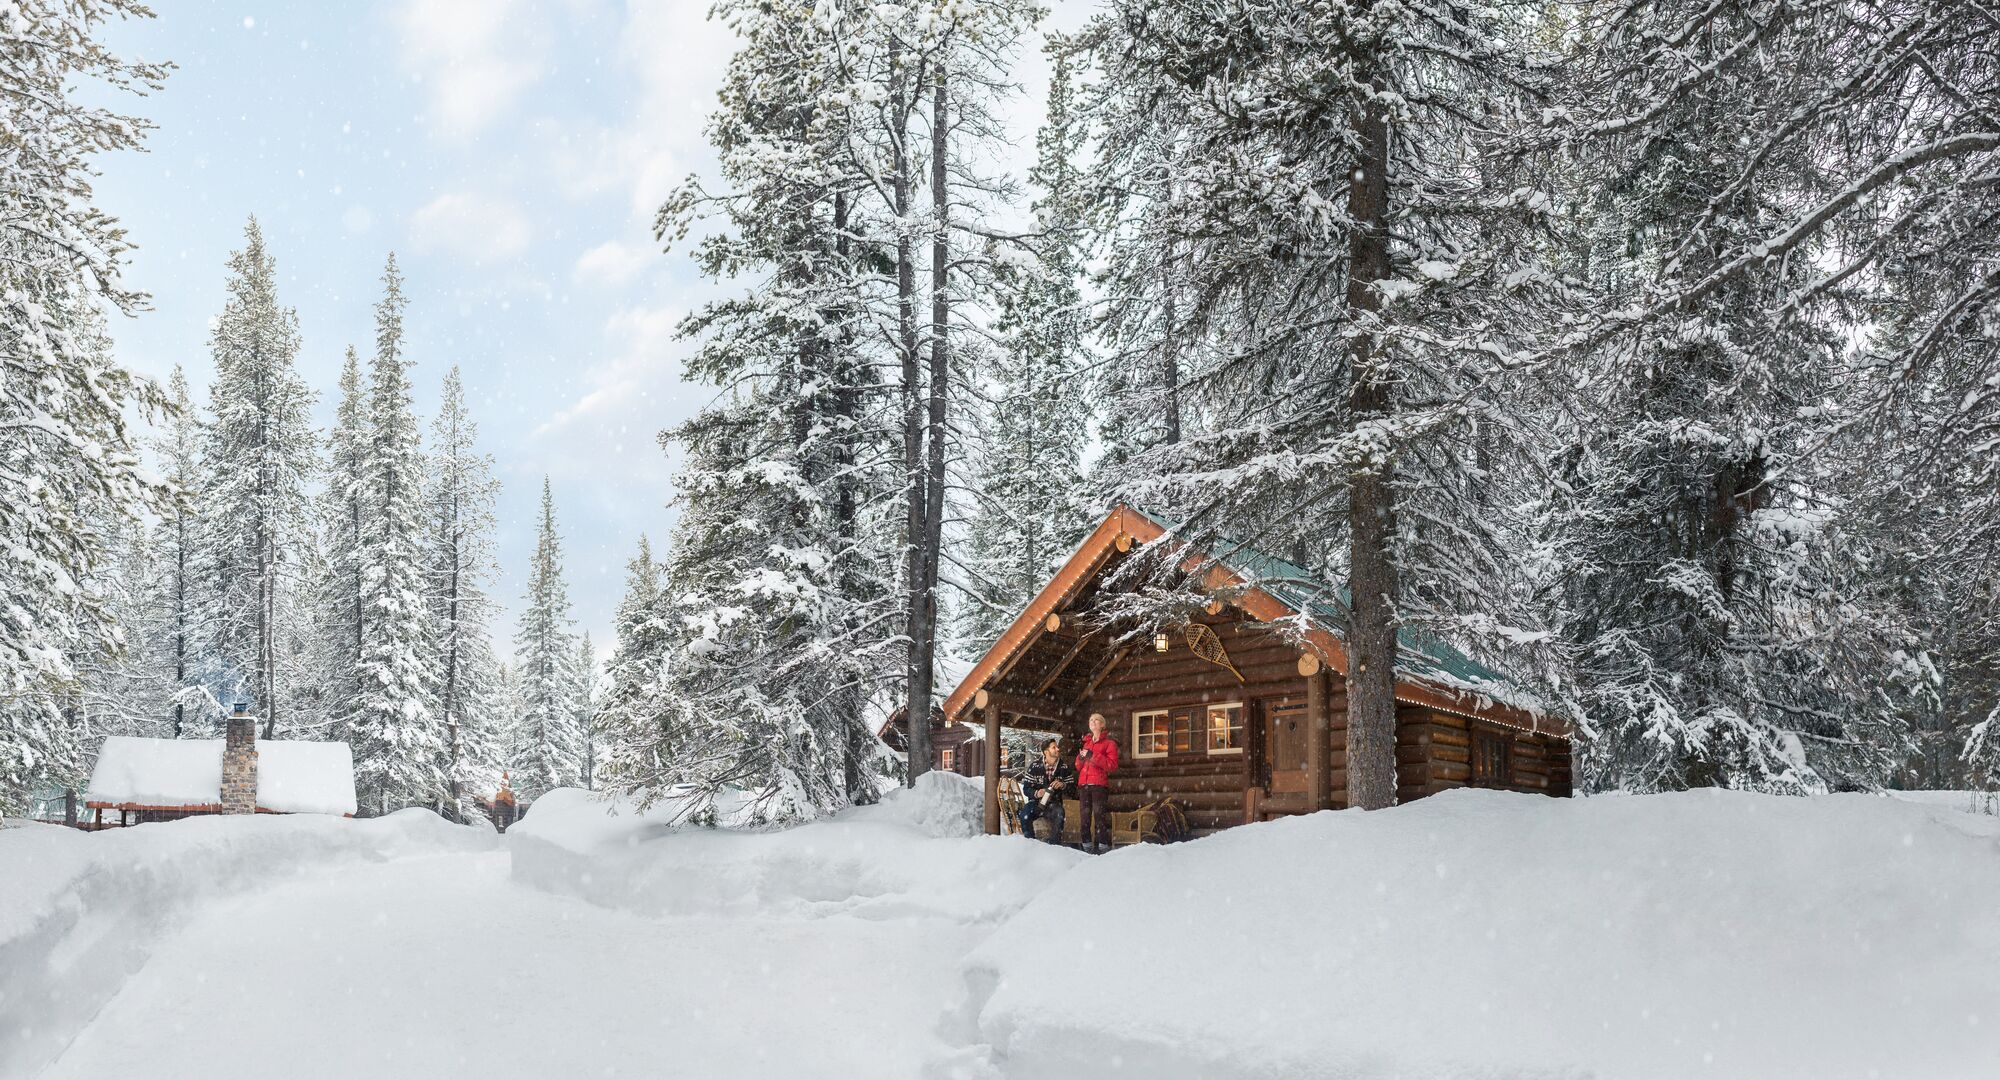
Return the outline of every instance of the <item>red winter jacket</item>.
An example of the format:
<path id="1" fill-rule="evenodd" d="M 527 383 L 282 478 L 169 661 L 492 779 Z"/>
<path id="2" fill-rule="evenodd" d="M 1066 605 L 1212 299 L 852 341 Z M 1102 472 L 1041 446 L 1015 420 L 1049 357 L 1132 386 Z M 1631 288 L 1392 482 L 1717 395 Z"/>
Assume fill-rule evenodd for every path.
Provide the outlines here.
<path id="1" fill-rule="evenodd" d="M 1107 735 L 1100 739 L 1086 738 L 1076 760 L 1079 786 L 1104 786 L 1108 784 L 1108 778 L 1118 767 L 1119 751 L 1117 742 Z"/>

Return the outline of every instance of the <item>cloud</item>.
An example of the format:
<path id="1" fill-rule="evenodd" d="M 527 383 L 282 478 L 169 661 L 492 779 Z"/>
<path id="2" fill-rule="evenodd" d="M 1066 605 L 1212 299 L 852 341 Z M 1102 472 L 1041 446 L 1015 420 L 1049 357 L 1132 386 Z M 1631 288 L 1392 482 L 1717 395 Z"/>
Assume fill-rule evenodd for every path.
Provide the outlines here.
<path id="1" fill-rule="evenodd" d="M 614 286 L 626 284 L 646 269 L 658 263 L 660 256 L 654 251 L 613 240 L 599 245 L 583 253 L 575 264 L 574 273 L 579 282 Z"/>
<path id="2" fill-rule="evenodd" d="M 617 311 L 605 322 L 604 335 L 616 349 L 611 359 L 592 368 L 586 375 L 587 388 L 577 401 L 558 412 L 534 431 L 537 436 L 556 432 L 587 416 L 600 420 L 605 414 L 622 411 L 642 415 L 656 414 L 655 398 L 662 395 L 679 398 L 686 389 L 679 383 L 678 346 L 674 333 L 684 313 L 670 308 L 634 308 Z"/>
<path id="3" fill-rule="evenodd" d="M 605 122 L 568 124 L 544 130 L 556 145 L 550 158 L 558 168 L 558 179 L 570 197 L 623 196 L 634 223 L 648 227 L 662 202 L 691 171 L 713 168 L 714 155 L 703 130 L 716 104 L 728 61 L 740 42 L 728 24 L 701 17 L 704 6 L 685 0 L 634 0 L 623 12 L 615 50 L 607 67 L 630 88 L 618 116 Z"/>
<path id="4" fill-rule="evenodd" d="M 509 259 L 524 252 L 532 241 L 530 220 L 514 202 L 477 194 L 460 192 L 441 195 L 416 211 L 410 222 L 411 244 L 418 253 L 439 253 L 459 256 L 477 263 Z"/>
<path id="5" fill-rule="evenodd" d="M 399 33 L 402 64 L 428 88 L 427 119 L 433 128 L 464 138 L 478 133 L 511 108 L 516 99 L 544 74 L 546 30 L 534 16 L 536 6 L 523 0 L 407 0 L 391 16 Z"/>

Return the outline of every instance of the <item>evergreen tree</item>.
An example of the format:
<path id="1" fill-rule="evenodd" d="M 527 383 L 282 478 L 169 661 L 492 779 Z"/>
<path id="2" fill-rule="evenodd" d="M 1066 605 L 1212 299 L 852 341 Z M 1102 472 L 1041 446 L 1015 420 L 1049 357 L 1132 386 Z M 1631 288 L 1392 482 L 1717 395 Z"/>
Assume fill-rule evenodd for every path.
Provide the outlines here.
<path id="1" fill-rule="evenodd" d="M 654 793 L 684 782 L 711 793 L 731 784 L 758 792 L 773 819 L 808 816 L 873 796 L 873 781 L 862 766 L 871 727 L 866 715 L 901 643 L 895 621 L 898 494 L 907 477 L 890 465 L 897 413 L 881 390 L 879 330 L 900 312 L 895 252 L 908 253 L 914 238 L 874 202 L 878 144 L 867 95 L 882 80 L 879 20 L 860 5 L 832 4 L 819 19 L 761 5 L 731 3 L 716 9 L 743 38 L 710 128 L 732 194 L 712 197 L 692 180 L 660 214 L 661 237 L 679 237 L 702 211 L 720 216 L 728 228 L 701 241 L 695 256 L 711 277 L 756 280 L 746 294 L 709 306 L 683 324 L 683 334 L 701 339 L 690 374 L 732 391 L 667 438 L 687 446 L 687 462 L 676 481 L 681 520 L 667 549 L 655 609 L 620 623 L 645 627 L 646 641 L 622 639 L 613 674 L 611 720 L 620 726 L 613 766 L 621 785 Z"/>
<path id="2" fill-rule="evenodd" d="M 581 637 L 573 675 L 575 684 L 573 695 L 576 729 L 579 734 L 580 787 L 593 791 L 597 786 L 600 754 L 598 697 L 600 684 L 595 649 L 589 634 L 585 632 Z"/>
<path id="3" fill-rule="evenodd" d="M 1518 431 L 1494 420 L 1512 390 L 1507 356 L 1529 329 L 1547 324 L 1561 297 L 1540 261 L 1544 205 L 1526 194 L 1544 188 L 1551 150 L 1508 142 L 1507 134 L 1532 121 L 1551 76 L 1530 4 L 1369 3 L 1327 6 L 1256 0 L 1220 6 L 1114 0 L 1084 36 L 1104 75 L 1083 106 L 1096 138 L 1092 234 L 1106 261 L 1105 333 L 1112 363 L 1134 368 L 1128 384 L 1159 420 L 1126 425 L 1140 445 L 1110 448 L 1117 496 L 1182 519 L 1186 539 L 1222 538 L 1298 555 L 1346 612 L 1349 792 L 1351 804 L 1374 809 L 1395 801 L 1394 669 L 1400 624 L 1436 620 L 1520 596 L 1511 537 L 1478 511 L 1482 482 L 1529 452 L 1511 444 Z"/>
<path id="4" fill-rule="evenodd" d="M 393 253 L 384 267 L 384 295 L 376 308 L 376 346 L 369 389 L 369 428 L 362 473 L 363 514 L 359 560 L 364 619 L 354 717 L 357 784 L 377 813 L 411 805 L 445 807 L 449 801 L 447 741 L 434 709 L 426 651 L 430 611 L 427 606 L 423 462 L 403 340 L 402 321 L 406 303 Z"/>
<path id="5" fill-rule="evenodd" d="M 201 427 L 182 368 L 176 364 L 168 385 L 169 410 L 164 434 L 153 446 L 168 491 L 161 510 L 162 520 L 153 534 L 153 565 L 148 588 L 147 606 L 153 617 L 153 631 L 172 678 L 165 701 L 154 703 L 170 712 L 169 737 L 179 738 L 194 735 L 186 691 L 198 667 L 196 630 L 200 613 L 196 601 L 196 575 L 200 567 L 198 507 L 198 491 L 201 485 Z"/>
<path id="6" fill-rule="evenodd" d="M 114 650 L 117 636 L 101 604 L 77 587 L 105 557 L 97 539 L 83 522 L 93 501 L 130 515 L 145 509 L 155 494 L 125 422 L 128 404 L 159 405 L 158 391 L 113 362 L 96 343 L 99 305 L 133 314 L 144 300 L 120 280 L 128 245 L 115 220 L 92 203 L 92 154 L 136 147 L 149 124 L 86 101 L 102 85 L 142 93 L 160 86 L 166 66 L 123 61 L 99 40 L 105 22 L 150 14 L 130 0 L 30 0 L 0 8 L 0 87 L 6 87 L 6 104 L 0 107 L 0 537 L 0 710 L 0 812 L 22 808 L 30 785 L 65 773 L 73 780 L 81 754 L 64 707 L 76 679 L 65 660 L 87 643 Z"/>
<path id="7" fill-rule="evenodd" d="M 367 622 L 363 556 L 370 438 L 370 411 L 358 355 L 351 345 L 346 351 L 339 382 L 339 398 L 328 442 L 329 470 L 320 505 L 320 534 L 324 539 L 324 555 L 316 587 L 322 684 L 324 688 L 326 718 L 334 737 L 351 742 L 357 737 L 361 694 L 360 672 Z"/>
<path id="8" fill-rule="evenodd" d="M 1727 12 L 1669 1 L 1579 18 L 1559 107 L 1576 179 L 1574 311 L 1554 338 L 1564 415 L 1553 537 L 1561 569 L 1556 618 L 1574 710 L 1584 723 L 1585 779 L 1591 786 L 1645 789 L 1714 784 L 1795 790 L 1879 786 L 1910 759 L 1909 722 L 1941 703 L 1939 660 L 1957 644 L 1960 608 L 1930 602 L 1943 593 L 1976 597 L 1979 573 L 1965 574 L 1979 531 L 1934 530 L 1917 508 L 1956 490 L 1970 474 L 1936 444 L 1978 447 L 1982 408 L 1968 319 L 1995 299 L 1980 259 L 1991 252 L 1989 174 L 2000 148 L 1992 126 L 1994 26 L 1963 34 L 1947 7 L 1911 9 L 1908 20 L 1846 3 L 1754 3 Z M 1968 426 L 1923 401 L 1946 386 L 1960 392 Z"/>
<path id="9" fill-rule="evenodd" d="M 577 645 L 571 631 L 572 621 L 550 485 L 545 477 L 535 552 L 530 567 L 526 606 L 519 623 L 515 643 L 514 680 L 516 692 L 513 750 L 511 756 L 513 789 L 528 802 L 551 789 L 576 784 L 582 775 L 582 737 L 577 725 Z"/>
<path id="10" fill-rule="evenodd" d="M 1029 178 L 1041 193 L 1034 206 L 1038 228 L 1030 263 L 1013 272 L 1001 326 L 1007 345 L 994 364 L 991 409 L 979 448 L 977 497 L 968 528 L 968 562 L 975 572 L 964 630 L 965 643 L 977 650 L 993 642 L 1091 528 L 1097 507 L 1087 497 L 1079 461 L 1089 433 L 1090 410 L 1085 386 L 1080 254 L 1077 247 L 1081 211 L 1077 164 L 1086 136 L 1074 113 L 1074 56 L 1065 42 L 1057 39 L 1049 48 L 1053 64 L 1046 119 L 1037 136 L 1038 160 Z"/>
<path id="11" fill-rule="evenodd" d="M 661 567 L 655 560 L 649 540 L 642 533 L 635 556 L 628 563 L 627 584 L 615 614 L 616 643 L 606 665 L 598 726 L 608 736 L 607 767 L 611 774 L 629 772 L 637 777 L 657 773 L 662 767 L 659 762 L 623 760 L 620 749 L 624 737 L 640 732 L 655 712 L 653 698 L 667 655 L 670 631 L 656 616 L 661 610 Z"/>
<path id="12" fill-rule="evenodd" d="M 290 691 L 302 673 L 289 648 L 300 588 L 298 559 L 309 529 L 307 488 L 318 465 L 310 412 L 315 396 L 294 368 L 300 344 L 296 313 L 278 300 L 275 263 L 254 216 L 246 225 L 244 247 L 230 256 L 226 304 L 211 333 L 211 350 L 216 372 L 203 444 L 199 544 L 198 627 L 206 652 L 205 681 L 218 700 L 247 697 L 264 717 L 264 737 L 271 738 L 289 721 Z"/>
<path id="13" fill-rule="evenodd" d="M 487 629 L 496 606 L 484 589 L 495 570 L 492 549 L 495 491 L 491 458 L 476 449 L 476 428 L 467 410 L 457 366 L 446 375 L 434 436 L 426 495 L 427 561 L 430 639 L 428 663 L 439 722 L 446 736 L 445 768 L 452 794 L 450 805 L 462 816 L 471 812 L 471 795 L 488 789 L 499 748 L 495 745 L 497 663 Z"/>

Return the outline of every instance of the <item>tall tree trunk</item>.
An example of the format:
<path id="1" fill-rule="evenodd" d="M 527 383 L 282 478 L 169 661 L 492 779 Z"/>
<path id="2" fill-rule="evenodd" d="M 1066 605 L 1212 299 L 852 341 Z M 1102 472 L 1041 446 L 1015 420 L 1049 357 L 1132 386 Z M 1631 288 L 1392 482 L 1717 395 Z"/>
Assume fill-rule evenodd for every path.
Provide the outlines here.
<path id="1" fill-rule="evenodd" d="M 180 694 L 185 687 L 188 646 L 187 589 L 187 508 L 179 502 L 185 497 L 177 493 L 175 513 L 176 560 L 175 579 L 175 699 L 173 729 L 173 738 L 182 738 L 185 731 L 185 703 Z"/>
<path id="2" fill-rule="evenodd" d="M 931 134 L 931 180 L 934 223 L 931 274 L 932 311 L 928 379 L 927 453 L 925 487 L 925 529 L 921 539 L 923 559 L 922 602 L 925 635 L 917 641 L 918 660 L 913 672 L 921 677 L 921 694 L 913 688 L 912 699 L 924 702 L 926 719 L 932 688 L 937 616 L 936 590 L 940 567 L 946 479 L 947 409 L 949 386 L 949 276 L 950 268 L 948 151 L 950 137 L 948 72 L 940 59 L 935 72 Z"/>
<path id="3" fill-rule="evenodd" d="M 1164 394 L 1164 422 L 1163 441 L 1170 445 L 1178 444 L 1182 438 L 1180 392 L 1181 380 L 1178 343 L 1177 310 L 1171 262 L 1173 247 L 1169 246 L 1169 263 L 1163 270 L 1165 332 L 1162 336 L 1164 355 L 1161 375 Z"/>
<path id="4" fill-rule="evenodd" d="M 834 353 L 829 364 L 833 393 L 831 407 L 837 436 L 833 441 L 833 456 L 837 550 L 836 581 L 841 596 L 850 600 L 856 596 L 852 574 L 855 541 L 858 529 L 856 484 L 854 479 L 857 397 L 850 330 L 843 312 L 837 307 L 829 310 L 829 321 L 843 327 L 836 341 L 828 346 Z M 859 712 L 854 695 L 842 696 L 844 731 L 842 756 L 843 787 L 848 800 L 855 803 L 865 797 L 863 778 L 863 751 L 870 733 Z M 847 194 L 836 193 L 833 200 L 832 221 L 836 262 L 844 282 L 849 272 L 849 206 Z"/>
<path id="5" fill-rule="evenodd" d="M 906 781 L 912 784 L 930 766 L 929 710 L 932 680 L 928 596 L 924 586 L 927 493 L 923 468 L 924 407 L 921 397 L 916 312 L 916 278 L 912 240 L 906 228 L 913 186 L 908 149 L 909 120 L 921 82 L 904 74 L 901 39 L 892 38 L 890 45 L 893 164 L 893 194 L 898 221 L 897 256 L 898 319 L 906 515 L 904 562 L 907 637 L 906 706 L 909 760 Z"/>
<path id="6" fill-rule="evenodd" d="M 448 742 L 447 755 L 449 807 L 447 817 L 454 821 L 462 821 L 460 769 L 461 749 L 460 724 L 461 705 L 459 684 L 460 608 L 462 530 L 456 524 L 459 518 L 457 490 L 459 479 L 455 474 L 449 513 L 454 524 L 446 533 L 451 537 L 452 550 L 448 589 L 446 633 L 450 636 L 445 658 L 443 706 L 447 728 Z"/>
<path id="7" fill-rule="evenodd" d="M 1395 604 L 1399 586 L 1393 547 L 1396 529 L 1392 458 L 1387 446 L 1376 440 L 1370 453 L 1351 468 L 1349 500 L 1351 609 L 1347 635 L 1349 660 L 1348 787 L 1350 804 L 1367 810 L 1393 806 L 1396 794 L 1394 669 L 1396 652 Z M 1388 227 L 1389 130 L 1385 106 L 1373 100 L 1359 107 L 1355 121 L 1362 149 L 1347 195 L 1351 223 L 1347 307 L 1356 323 L 1371 324 L 1382 306 L 1375 284 L 1391 276 Z M 1392 410 L 1392 375 L 1371 328 L 1354 336 L 1350 364 L 1349 410 L 1356 429 L 1386 421 Z"/>

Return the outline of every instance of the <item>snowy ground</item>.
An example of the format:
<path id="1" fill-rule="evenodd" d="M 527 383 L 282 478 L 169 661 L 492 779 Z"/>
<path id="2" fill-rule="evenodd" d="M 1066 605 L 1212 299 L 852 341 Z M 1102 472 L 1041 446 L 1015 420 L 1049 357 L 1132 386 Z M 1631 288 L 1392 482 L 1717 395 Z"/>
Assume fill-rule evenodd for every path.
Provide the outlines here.
<path id="1" fill-rule="evenodd" d="M 281 819 L 183 822 L 94 836 L 44 826 L 0 832 L 0 1078 L 708 1076 L 989 1078 L 1089 1074 L 1142 1077 L 1967 1077 L 2000 1076 L 2000 820 L 1952 805 L 1851 796 L 1799 801 L 1717 793 L 1568 802 L 1465 792 L 1374 815 L 1323 814 L 1093 860 L 1011 839 L 972 837 L 971 787 L 934 786 L 809 828 L 760 835 L 671 829 L 565 794 L 547 800 L 506 841 L 408 814 L 378 822 Z"/>

